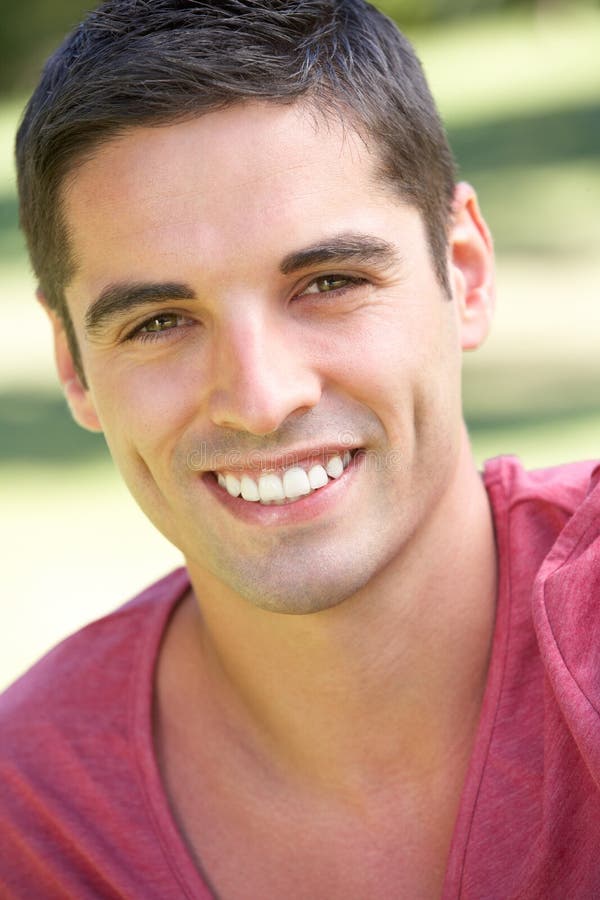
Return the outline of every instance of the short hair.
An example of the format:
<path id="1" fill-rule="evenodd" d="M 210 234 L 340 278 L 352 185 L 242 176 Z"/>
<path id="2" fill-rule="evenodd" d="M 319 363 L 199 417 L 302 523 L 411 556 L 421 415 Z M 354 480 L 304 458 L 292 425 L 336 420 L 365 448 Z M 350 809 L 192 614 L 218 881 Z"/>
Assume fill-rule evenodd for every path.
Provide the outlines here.
<path id="1" fill-rule="evenodd" d="M 63 291 L 76 271 L 60 197 L 64 179 L 106 142 L 131 128 L 183 121 L 251 99 L 286 104 L 301 100 L 318 112 L 337 114 L 360 134 L 376 152 L 380 176 L 422 214 L 436 275 L 448 294 L 447 235 L 455 178 L 454 162 L 440 118 L 414 50 L 392 21 L 364 0 L 106 0 L 68 36 L 46 64 L 39 83 L 27 106 L 17 136 L 16 151 L 21 222 L 36 276 L 50 307 L 62 317 L 79 372 L 84 375 Z"/>

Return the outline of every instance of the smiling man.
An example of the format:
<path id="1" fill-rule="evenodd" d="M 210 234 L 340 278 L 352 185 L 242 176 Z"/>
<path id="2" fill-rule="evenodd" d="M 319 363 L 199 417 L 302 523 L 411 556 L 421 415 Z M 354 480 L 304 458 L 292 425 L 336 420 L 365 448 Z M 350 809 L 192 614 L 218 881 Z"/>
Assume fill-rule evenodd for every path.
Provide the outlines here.
<path id="1" fill-rule="evenodd" d="M 17 144 L 22 219 L 45 308 L 53 323 L 58 371 L 73 415 L 83 427 L 102 431 L 134 498 L 160 531 L 183 552 L 187 566 L 63 643 L 9 690 L 0 701 L 2 797 L 0 881 L 7 897 L 282 898 L 593 897 L 600 891 L 598 685 L 591 599 L 600 582 L 594 512 L 599 501 L 592 464 L 527 475 L 514 459 L 496 460 L 477 473 L 461 413 L 461 354 L 485 340 L 495 299 L 491 241 L 471 186 L 456 183 L 446 138 L 413 51 L 391 22 L 361 0 L 155 0 L 108 0 L 73 33 L 49 62 L 24 117 Z"/>

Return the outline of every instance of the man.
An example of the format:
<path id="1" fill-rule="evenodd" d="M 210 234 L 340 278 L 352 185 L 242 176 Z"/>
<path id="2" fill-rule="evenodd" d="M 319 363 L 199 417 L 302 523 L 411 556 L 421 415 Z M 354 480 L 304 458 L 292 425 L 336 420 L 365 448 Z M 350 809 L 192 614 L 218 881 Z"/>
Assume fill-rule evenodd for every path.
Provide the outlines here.
<path id="1" fill-rule="evenodd" d="M 113 614 L 67 640 L 6 693 L 1 703 L 3 804 L 1 877 L 7 897 L 275 898 L 594 897 L 600 889 L 598 685 L 595 644 L 598 614 L 590 603 L 599 584 L 596 472 L 587 464 L 527 476 L 514 460 L 495 460 L 480 478 L 472 461 L 460 405 L 460 351 L 479 346 L 490 327 L 494 290 L 491 240 L 471 186 L 457 184 L 444 133 L 413 51 L 391 23 L 362 0 L 154 0 L 109 0 L 70 36 L 47 66 L 17 136 L 21 216 L 45 307 L 53 323 L 58 371 L 74 417 L 86 428 L 102 431 L 133 494 L 155 525 L 183 552 L 187 565 Z"/>

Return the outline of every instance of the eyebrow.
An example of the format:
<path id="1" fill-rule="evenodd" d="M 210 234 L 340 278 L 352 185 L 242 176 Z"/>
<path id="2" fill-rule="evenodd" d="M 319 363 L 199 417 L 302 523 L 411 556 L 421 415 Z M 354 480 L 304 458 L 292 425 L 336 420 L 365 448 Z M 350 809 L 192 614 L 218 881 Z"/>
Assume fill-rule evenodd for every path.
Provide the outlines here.
<path id="1" fill-rule="evenodd" d="M 287 275 L 318 264 L 340 262 L 375 265 L 380 268 L 388 266 L 398 257 L 393 245 L 381 239 L 367 234 L 349 232 L 341 234 L 298 251 L 290 253 L 282 261 L 279 268 L 283 275 Z"/>
<path id="2" fill-rule="evenodd" d="M 89 307 L 85 316 L 85 330 L 92 335 L 99 332 L 106 321 L 122 313 L 130 311 L 134 308 L 170 300 L 195 300 L 196 296 L 193 290 L 188 285 L 181 283 L 168 282 L 164 283 L 135 283 L 113 284 L 104 289 L 98 297 Z"/>
<path id="3" fill-rule="evenodd" d="M 327 263 L 342 263 L 367 264 L 382 268 L 389 266 L 398 258 L 394 245 L 371 235 L 353 232 L 347 232 L 285 255 L 278 268 L 283 275 L 288 275 L 315 265 Z M 196 300 L 196 294 L 188 284 L 175 282 L 136 282 L 132 283 L 119 283 L 108 285 L 92 303 L 85 314 L 85 330 L 91 336 L 98 334 L 109 320 L 136 308 L 172 300 Z"/>

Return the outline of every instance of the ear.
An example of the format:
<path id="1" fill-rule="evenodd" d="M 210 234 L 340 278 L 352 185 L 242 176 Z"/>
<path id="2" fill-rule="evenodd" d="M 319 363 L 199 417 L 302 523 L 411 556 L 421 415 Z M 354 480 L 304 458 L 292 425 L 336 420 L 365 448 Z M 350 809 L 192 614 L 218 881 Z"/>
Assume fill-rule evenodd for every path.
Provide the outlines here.
<path id="1" fill-rule="evenodd" d="M 449 239 L 450 264 L 454 298 L 460 319 L 461 346 L 463 350 L 475 349 L 483 343 L 490 329 L 495 302 L 494 255 L 491 234 L 480 212 L 475 191 L 471 186 L 465 183 L 459 183 L 455 190 Z"/>
<path id="2" fill-rule="evenodd" d="M 37 297 L 49 318 L 53 333 L 55 360 L 59 379 L 73 418 L 81 427 L 94 432 L 99 432 L 103 430 L 95 410 L 94 404 L 88 389 L 84 384 L 77 370 L 69 343 L 63 319 L 58 313 L 49 307 L 43 294 L 38 289 Z"/>

